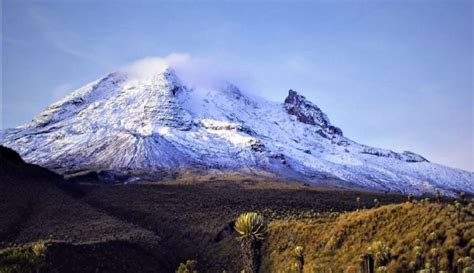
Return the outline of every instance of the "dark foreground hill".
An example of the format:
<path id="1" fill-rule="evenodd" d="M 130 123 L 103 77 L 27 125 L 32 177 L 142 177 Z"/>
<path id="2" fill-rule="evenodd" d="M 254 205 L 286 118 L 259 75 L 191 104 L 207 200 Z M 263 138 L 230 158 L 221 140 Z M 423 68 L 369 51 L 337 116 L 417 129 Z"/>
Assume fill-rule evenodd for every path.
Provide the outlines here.
<path id="1" fill-rule="evenodd" d="M 263 214 L 268 223 L 269 229 L 263 248 L 262 272 L 287 272 L 294 262 L 293 250 L 297 246 L 304 246 L 305 272 L 358 272 L 359 259 L 375 241 L 381 241 L 392 249 L 388 272 L 404 272 L 415 258 L 414 248 L 418 243 L 422 248 L 423 265 L 432 262 L 432 249 L 437 247 L 439 254 L 437 259 L 439 268 L 452 271 L 458 260 L 473 255 L 473 224 L 472 205 L 463 205 L 459 209 L 448 203 L 436 204 L 429 202 L 407 203 L 407 196 L 311 187 L 307 185 L 295 183 L 277 183 L 253 177 L 231 175 L 216 177 L 193 177 L 158 183 L 145 182 L 126 185 L 103 185 L 90 183 L 72 184 L 51 172 L 25 163 L 12 150 L 0 149 L 0 249 L 0 272 L 71 272 L 174 272 L 180 262 L 190 259 L 197 259 L 199 272 L 240 272 L 241 266 L 239 247 L 232 227 L 234 219 L 244 211 L 257 211 Z M 375 197 L 381 202 L 381 208 L 373 208 Z"/>
<path id="2" fill-rule="evenodd" d="M 41 240 L 48 240 L 48 247 L 43 258 L 47 261 L 41 265 L 42 272 L 96 272 L 96 270 L 107 272 L 166 272 L 170 268 L 160 244 L 160 237 L 153 231 L 141 228 L 103 212 L 82 201 L 84 194 L 80 188 L 67 183 L 59 176 L 38 166 L 24 163 L 16 153 L 4 147 L 0 148 L 0 248 L 13 248 L 15 251 L 5 250 L 0 255 L 0 272 L 29 272 L 34 270 L 28 268 L 32 257 L 20 255 L 23 251 L 15 252 L 19 249 L 30 250 L 29 243 Z"/>

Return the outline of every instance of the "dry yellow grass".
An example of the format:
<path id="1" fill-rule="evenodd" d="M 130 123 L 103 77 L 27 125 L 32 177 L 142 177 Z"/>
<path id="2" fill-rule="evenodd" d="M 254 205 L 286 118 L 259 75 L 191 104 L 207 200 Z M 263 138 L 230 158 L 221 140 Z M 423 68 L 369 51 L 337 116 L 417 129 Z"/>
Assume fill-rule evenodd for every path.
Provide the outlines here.
<path id="1" fill-rule="evenodd" d="M 374 209 L 345 213 L 336 218 L 305 220 L 281 220 L 273 221 L 269 226 L 269 234 L 264 247 L 262 272 L 285 272 L 294 262 L 292 253 L 296 245 L 302 245 L 305 250 L 305 263 L 304 272 L 359 272 L 359 256 L 366 253 L 369 246 L 376 241 L 385 242 L 391 249 L 392 258 L 388 265 L 389 272 L 408 272 L 409 263 L 416 260 L 414 248 L 418 242 L 421 245 L 425 262 L 433 262 L 430 252 L 433 248 L 437 248 L 440 254 L 438 262 L 440 269 L 451 271 L 452 265 L 460 258 L 474 254 L 474 234 L 473 205 L 463 207 L 460 220 L 456 209 L 453 205 L 445 204 L 429 204 L 419 203 L 413 204 L 408 202 L 403 204 L 389 205 Z"/>

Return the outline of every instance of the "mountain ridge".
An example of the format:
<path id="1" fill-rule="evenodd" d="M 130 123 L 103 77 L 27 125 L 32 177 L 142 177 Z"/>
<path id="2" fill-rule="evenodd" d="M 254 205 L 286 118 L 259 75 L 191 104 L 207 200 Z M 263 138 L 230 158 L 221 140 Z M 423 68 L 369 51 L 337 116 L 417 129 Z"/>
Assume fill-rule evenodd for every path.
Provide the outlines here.
<path id="1" fill-rule="evenodd" d="M 142 178 L 160 179 L 170 173 L 185 169 L 229 171 L 243 170 L 254 171 L 263 171 L 281 176 L 318 184 L 325 180 L 342 181 L 337 186 L 360 188 L 381 191 L 424 193 L 440 188 L 447 194 L 462 191 L 474 192 L 474 174 L 469 172 L 431 163 L 423 157 L 412 152 L 398 153 L 357 143 L 344 136 L 342 130 L 331 123 L 325 113 L 316 105 L 291 88 L 283 104 L 254 99 L 243 94 L 236 85 L 226 82 L 211 88 L 195 89 L 186 86 L 173 69 L 168 69 L 142 77 L 120 72 L 112 73 L 77 90 L 65 98 L 53 104 L 26 125 L 1 131 L 0 144 L 17 150 L 26 161 L 41 165 L 62 174 L 81 172 L 87 170 L 129 175 L 130 181 Z"/>

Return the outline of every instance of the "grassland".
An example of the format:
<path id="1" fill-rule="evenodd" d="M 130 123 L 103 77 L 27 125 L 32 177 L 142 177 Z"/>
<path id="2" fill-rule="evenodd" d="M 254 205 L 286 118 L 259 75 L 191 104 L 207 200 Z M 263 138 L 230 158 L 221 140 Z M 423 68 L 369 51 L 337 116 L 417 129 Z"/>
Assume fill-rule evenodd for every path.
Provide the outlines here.
<path id="1" fill-rule="evenodd" d="M 452 200 L 407 202 L 407 196 L 400 195 L 315 187 L 299 183 L 274 182 L 262 178 L 245 176 L 194 177 L 157 183 L 153 182 L 114 186 L 89 183 L 70 185 L 55 175 L 34 166 L 21 167 L 19 163 L 13 166 L 0 165 L 0 205 L 0 272 L 174 272 L 180 263 L 192 259 L 197 260 L 198 272 L 240 272 L 241 264 L 239 245 L 235 237 L 233 222 L 239 214 L 248 211 L 255 211 L 263 215 L 268 225 L 268 232 L 263 243 L 261 272 L 288 272 L 295 261 L 294 250 L 297 245 L 304 248 L 304 272 L 359 272 L 360 258 L 374 242 L 380 241 L 390 248 L 390 257 L 387 267 L 388 272 L 410 272 L 410 263 L 422 259 L 423 267 L 428 264 L 453 273 L 460 258 L 465 264 L 474 254 L 473 247 L 474 225 L 472 204 L 455 207 Z M 35 253 L 34 248 L 39 242 L 45 245 L 40 255 Z M 380 207 L 375 208 L 374 198 L 380 200 Z M 421 257 L 417 257 L 416 250 L 421 251 Z M 434 260 L 433 249 L 438 253 Z"/>
<path id="2" fill-rule="evenodd" d="M 377 241 L 384 242 L 390 249 L 391 258 L 388 267 L 388 272 L 411 272 L 410 263 L 417 261 L 416 252 L 416 247 L 421 246 L 421 257 L 425 265 L 431 262 L 433 269 L 437 263 L 439 269 L 452 273 L 458 260 L 467 257 L 472 257 L 474 249 L 474 233 L 473 206 L 463 208 L 459 220 L 457 208 L 450 204 L 417 203 L 413 204 L 407 202 L 402 204 L 387 205 L 379 208 L 340 214 L 339 216 L 322 219 L 288 220 L 278 220 L 270 223 L 268 240 L 265 246 L 263 268 L 263 272 L 274 272 L 291 267 L 293 252 L 296 245 L 304 246 L 305 252 L 305 272 L 328 272 L 328 268 L 336 272 L 359 272 L 360 256 L 367 253 L 370 246 Z M 434 248 L 439 251 L 438 257 L 433 257 L 432 252 Z"/>

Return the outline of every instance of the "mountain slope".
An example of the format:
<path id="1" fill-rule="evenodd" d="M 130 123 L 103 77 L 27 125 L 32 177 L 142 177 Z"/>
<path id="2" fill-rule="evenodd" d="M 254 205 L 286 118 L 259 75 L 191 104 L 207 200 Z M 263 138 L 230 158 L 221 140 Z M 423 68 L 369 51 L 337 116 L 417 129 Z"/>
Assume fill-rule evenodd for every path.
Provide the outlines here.
<path id="1" fill-rule="evenodd" d="M 269 234 L 264 246 L 263 267 L 262 272 L 278 272 L 278 269 L 291 267 L 295 260 L 293 252 L 296 246 L 304 246 L 304 259 L 305 272 L 327 272 L 331 271 L 336 272 L 360 272 L 361 256 L 368 254 L 368 248 L 378 241 L 382 242 L 391 249 L 387 272 L 419 272 L 423 268 L 429 268 L 428 264 L 446 272 L 456 272 L 457 261 L 464 258 L 471 262 L 474 249 L 474 219 L 472 211 L 472 204 L 462 207 L 459 211 L 451 204 L 436 204 L 424 202 L 412 203 L 407 202 L 403 204 L 392 204 L 376 208 L 344 213 L 337 216 L 316 219 L 280 220 L 272 221 L 269 227 Z M 417 270 L 410 269 L 409 263 L 417 260 L 417 245 L 420 250 Z M 433 259 L 433 249 L 437 249 L 439 253 L 438 259 Z"/>
<path id="2" fill-rule="evenodd" d="M 156 272 L 171 272 L 175 265 L 170 265 L 166 250 L 162 244 L 162 239 L 159 235 L 160 229 L 149 230 L 113 216 L 84 201 L 86 193 L 76 185 L 68 183 L 59 175 L 38 166 L 25 163 L 19 155 L 10 149 L 0 146 L 0 225 L 0 272 Z M 7 247 L 28 244 L 36 240 L 47 241 L 46 261 L 42 270 L 35 270 L 21 266 L 35 264 L 35 260 L 27 256 L 24 260 L 16 248 L 8 249 Z"/>
<path id="3" fill-rule="evenodd" d="M 455 191 L 474 192 L 474 174 L 428 162 L 425 158 L 411 152 L 396 153 L 389 150 L 375 148 L 359 144 L 343 136 L 342 130 L 331 124 L 328 118 L 318 107 L 292 89 L 283 104 L 273 103 L 245 95 L 234 85 L 227 83 L 204 90 L 194 90 L 185 86 L 171 68 L 158 73 L 142 77 L 123 72 L 113 73 L 78 90 L 62 100 L 50 106 L 30 123 L 17 128 L 4 130 L 0 136 L 0 144 L 16 149 L 26 161 L 35 163 L 60 173 L 71 174 L 87 170 L 99 171 L 113 176 L 126 174 L 128 180 L 142 177 L 161 178 L 171 173 L 191 170 L 200 172 L 210 170 L 249 172 L 261 171 L 295 179 L 337 186 L 363 188 L 375 190 L 422 193 L 431 192 L 437 187 L 444 189 L 447 193 Z"/>

